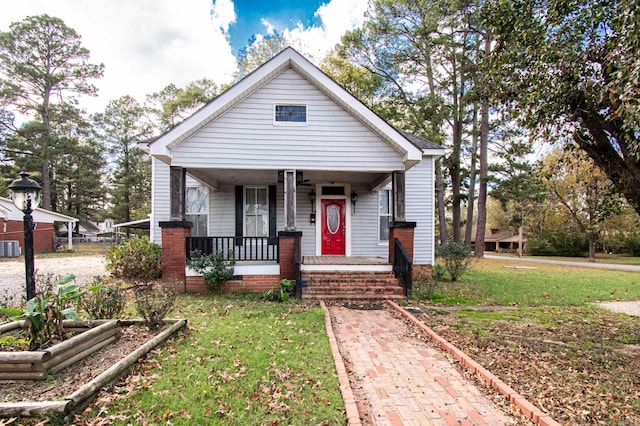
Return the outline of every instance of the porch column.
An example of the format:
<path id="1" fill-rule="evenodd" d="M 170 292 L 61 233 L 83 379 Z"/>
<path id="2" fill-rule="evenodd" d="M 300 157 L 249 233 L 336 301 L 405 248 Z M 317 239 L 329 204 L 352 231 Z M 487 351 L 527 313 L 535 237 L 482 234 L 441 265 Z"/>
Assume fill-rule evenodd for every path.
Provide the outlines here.
<path id="1" fill-rule="evenodd" d="M 68 251 L 71 251 L 73 247 L 72 228 L 74 224 L 75 223 L 70 221 L 67 223 L 68 237 L 68 242 L 67 247 Z"/>
<path id="2" fill-rule="evenodd" d="M 284 170 L 284 203 L 285 225 L 285 231 L 296 231 L 296 170 Z"/>
<path id="3" fill-rule="evenodd" d="M 416 222 L 392 222 L 389 226 L 389 250 L 388 254 L 389 258 L 389 263 L 393 265 L 394 261 L 395 243 L 394 244 L 395 239 L 398 239 L 411 259 L 413 260 L 414 248 L 414 231 L 416 226 Z"/>
<path id="4" fill-rule="evenodd" d="M 185 199 L 186 195 L 186 169 L 179 167 L 170 167 L 170 221 L 184 221 L 186 217 Z"/>
<path id="5" fill-rule="evenodd" d="M 279 241 L 279 253 L 280 279 L 298 279 L 298 274 L 301 261 L 301 243 L 302 231 L 281 231 L 278 233 Z"/>
<path id="6" fill-rule="evenodd" d="M 162 221 L 158 223 L 162 231 L 162 281 L 166 283 L 178 283 L 183 284 L 182 289 L 186 284 L 186 276 L 185 272 L 186 264 L 186 246 L 185 239 L 191 235 L 192 223 L 187 221 Z"/>
<path id="7" fill-rule="evenodd" d="M 405 173 L 400 171 L 396 171 L 392 173 L 392 183 L 393 205 L 393 216 L 392 218 L 393 222 L 403 222 L 406 220 L 405 197 Z M 391 238 L 389 242 L 394 242 Z"/>

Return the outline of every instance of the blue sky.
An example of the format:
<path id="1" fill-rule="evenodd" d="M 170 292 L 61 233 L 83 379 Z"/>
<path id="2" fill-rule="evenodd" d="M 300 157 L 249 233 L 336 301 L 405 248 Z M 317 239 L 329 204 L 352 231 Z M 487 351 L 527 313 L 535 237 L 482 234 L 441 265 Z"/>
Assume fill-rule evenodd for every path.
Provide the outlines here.
<path id="1" fill-rule="evenodd" d="M 327 1 L 319 0 L 236 0 L 234 3 L 237 16 L 236 23 L 230 25 L 229 31 L 231 44 L 235 53 L 245 46 L 250 37 L 255 34 L 266 34 L 265 21 L 273 25 L 274 29 L 279 32 L 297 27 L 300 22 L 304 28 L 321 24 L 319 17 L 315 14 L 319 7 Z"/>
<path id="2" fill-rule="evenodd" d="M 80 106 L 91 112 L 102 112 L 109 101 L 130 94 L 142 103 L 146 95 L 159 91 L 170 83 L 183 86 L 196 79 L 209 78 L 219 84 L 230 83 L 236 70 L 236 55 L 253 34 L 265 35 L 274 30 L 282 33 L 292 46 L 317 64 L 347 31 L 363 24 L 368 0 L 89 0 L 13 0 L 3 2 L 0 17 L 0 31 L 7 31 L 10 23 L 23 20 L 27 16 L 46 14 L 60 18 L 81 36 L 83 46 L 90 50 L 92 63 L 103 63 L 105 67 L 104 77 L 94 82 L 99 89 L 98 98 L 81 98 Z"/>

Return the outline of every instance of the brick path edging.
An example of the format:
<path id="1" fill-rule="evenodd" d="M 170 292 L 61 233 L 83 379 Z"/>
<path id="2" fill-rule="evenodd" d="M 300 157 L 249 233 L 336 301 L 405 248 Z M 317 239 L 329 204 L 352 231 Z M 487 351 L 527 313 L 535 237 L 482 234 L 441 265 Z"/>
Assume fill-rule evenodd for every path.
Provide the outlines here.
<path id="1" fill-rule="evenodd" d="M 325 326 L 331 349 L 337 373 L 340 389 L 345 405 L 346 414 L 348 421 L 348 425 L 355 426 L 361 426 L 362 424 L 359 413 L 343 359 L 339 349 L 335 335 L 333 331 L 330 314 L 326 304 L 321 299 L 320 304 L 325 313 Z"/>
<path id="2" fill-rule="evenodd" d="M 466 368 L 479 375 L 486 383 L 497 391 L 506 398 L 511 404 L 515 405 L 522 414 L 538 425 L 545 426 L 561 426 L 561 425 L 513 389 L 462 351 L 440 336 L 410 313 L 394 302 L 388 301 L 390 306 L 426 334 L 446 352 L 452 356 Z"/>

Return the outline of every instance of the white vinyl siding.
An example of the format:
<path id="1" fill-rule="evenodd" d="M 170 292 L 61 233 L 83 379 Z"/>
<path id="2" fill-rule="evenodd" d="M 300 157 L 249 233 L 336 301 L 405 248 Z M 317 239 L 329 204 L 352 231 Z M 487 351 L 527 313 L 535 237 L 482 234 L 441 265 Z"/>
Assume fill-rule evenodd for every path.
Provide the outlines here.
<path id="1" fill-rule="evenodd" d="M 358 194 L 358 200 L 355 214 L 352 214 L 351 221 L 351 242 L 352 250 L 351 254 L 355 256 L 377 256 L 384 257 L 388 256 L 388 246 L 385 244 L 379 244 L 378 227 L 379 227 L 378 204 L 378 192 L 369 190 L 367 186 L 357 185 L 352 185 L 352 189 Z M 346 202 L 350 202 L 350 199 Z"/>
<path id="2" fill-rule="evenodd" d="M 416 222 L 417 224 L 414 235 L 414 264 L 433 264 L 434 257 L 434 157 L 425 157 L 423 161 L 406 172 L 405 189 L 406 187 L 406 215 L 407 221 Z"/>
<path id="3" fill-rule="evenodd" d="M 210 205 L 209 236 L 235 236 L 235 194 L 233 185 L 225 185 L 220 187 L 218 191 L 210 193 Z"/>
<path id="4" fill-rule="evenodd" d="M 173 151 L 172 165 L 185 167 L 253 169 L 346 170 L 374 172 L 381 171 L 400 170 L 404 168 L 403 158 L 378 135 L 367 127 L 292 69 L 287 69 L 188 139 Z M 308 113 L 313 112 L 313 119 L 305 126 L 274 126 L 274 103 L 306 104 Z"/>
<path id="5" fill-rule="evenodd" d="M 156 158 L 152 158 L 152 194 L 151 205 L 152 211 L 150 231 L 150 240 L 157 244 L 162 245 L 162 233 L 158 222 L 170 220 L 170 167 L 166 164 Z"/>

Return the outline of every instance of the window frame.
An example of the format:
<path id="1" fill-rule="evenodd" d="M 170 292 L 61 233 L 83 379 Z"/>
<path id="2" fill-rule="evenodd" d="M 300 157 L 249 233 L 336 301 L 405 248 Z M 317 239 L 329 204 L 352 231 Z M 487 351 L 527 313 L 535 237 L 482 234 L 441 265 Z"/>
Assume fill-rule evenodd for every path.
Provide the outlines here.
<path id="1" fill-rule="evenodd" d="M 389 241 L 388 236 L 386 240 L 381 240 L 381 217 L 388 217 L 389 219 L 388 223 L 390 223 L 393 215 L 393 209 L 392 188 L 383 188 L 378 190 L 377 203 L 377 211 L 378 245 L 388 245 Z M 388 192 L 388 213 L 382 213 L 381 208 L 381 198 L 383 192 Z"/>
<path id="2" fill-rule="evenodd" d="M 273 104 L 273 124 L 277 126 L 307 126 L 309 122 L 309 109 L 307 103 L 298 103 L 292 102 L 290 103 L 278 102 Z M 276 112 L 278 106 L 283 107 L 292 107 L 299 106 L 305 108 L 305 120 L 300 122 L 296 121 L 281 121 L 277 120 L 278 116 Z"/>
<path id="3" fill-rule="evenodd" d="M 269 197 L 269 187 L 260 185 L 252 185 L 248 186 L 243 186 L 243 234 L 245 237 L 268 238 L 270 235 L 269 229 L 270 231 Z M 248 215 L 247 190 L 258 190 L 260 189 L 265 191 L 266 209 L 266 219 L 265 228 L 266 234 L 259 236 L 254 234 L 253 231 L 250 235 L 248 227 L 249 223 L 247 213 Z M 258 216 L 256 213 L 254 216 Z"/>
<path id="4" fill-rule="evenodd" d="M 192 236 L 197 237 L 207 237 L 209 233 L 210 203 L 210 196 L 209 189 L 205 186 L 200 186 L 195 185 L 191 186 L 187 186 L 185 196 L 185 217 L 188 221 L 190 216 L 206 216 L 205 227 L 205 235 L 193 235 L 194 230 L 197 231 L 197 227 L 192 228 Z M 204 213 L 199 213 L 189 212 L 188 208 L 190 204 L 187 199 L 190 189 L 196 189 L 204 191 L 205 197 L 206 198 L 205 202 L 206 212 Z"/>

